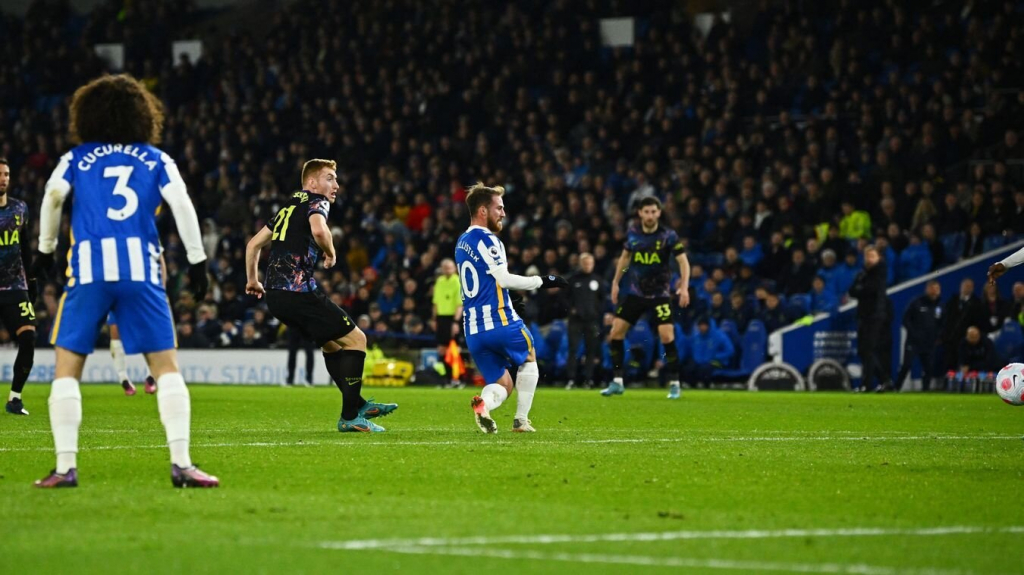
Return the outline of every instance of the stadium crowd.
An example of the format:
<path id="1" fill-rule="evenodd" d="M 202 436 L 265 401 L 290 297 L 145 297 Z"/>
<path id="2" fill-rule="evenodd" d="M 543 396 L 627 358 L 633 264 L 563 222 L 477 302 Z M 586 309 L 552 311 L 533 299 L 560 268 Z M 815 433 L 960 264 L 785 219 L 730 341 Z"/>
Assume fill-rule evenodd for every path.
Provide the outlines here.
<path id="1" fill-rule="evenodd" d="M 594 254 L 597 274 L 611 278 L 635 201 L 653 194 L 665 203 L 665 222 L 684 236 L 693 269 L 694 304 L 677 318 L 689 327 L 699 318 L 763 321 L 770 332 L 809 312 L 835 310 L 844 300 L 869 242 L 880 247 L 891 285 L 1024 234 L 1022 69 L 1024 2 L 843 1 L 764 3 L 741 27 L 718 18 L 704 35 L 676 3 L 621 3 L 610 0 L 532 0 L 510 3 L 388 1 L 290 5 L 264 17 L 266 34 L 239 32 L 205 37 L 202 59 L 171 61 L 169 44 L 197 12 L 184 0 L 112 0 L 88 16 L 75 15 L 63 2 L 37 0 L 24 18 L 0 16 L 0 153 L 12 163 L 12 193 L 37 210 L 45 181 L 66 145 L 67 99 L 75 87 L 104 70 L 91 47 L 96 42 L 126 42 L 126 70 L 141 78 L 167 106 L 163 149 L 176 159 L 199 211 L 215 289 L 200 303 L 188 294 L 183 248 L 171 228 L 166 234 L 169 287 L 182 347 L 268 347 L 282 341 L 275 322 L 244 290 L 244 244 L 298 186 L 301 163 L 312 156 L 338 160 L 342 189 L 330 217 L 340 261 L 318 281 L 366 330 L 397 343 L 431 347 L 433 323 L 430 294 L 440 261 L 452 255 L 456 238 L 466 228 L 465 187 L 478 180 L 506 187 L 506 242 L 512 272 L 572 274 L 583 252 Z M 604 48 L 599 18 L 640 12 L 635 47 Z M 566 294 L 548 292 L 527 298 L 526 319 L 543 324 L 567 316 Z M 55 311 L 59 285 L 48 285 L 39 314 L 41 342 Z"/>

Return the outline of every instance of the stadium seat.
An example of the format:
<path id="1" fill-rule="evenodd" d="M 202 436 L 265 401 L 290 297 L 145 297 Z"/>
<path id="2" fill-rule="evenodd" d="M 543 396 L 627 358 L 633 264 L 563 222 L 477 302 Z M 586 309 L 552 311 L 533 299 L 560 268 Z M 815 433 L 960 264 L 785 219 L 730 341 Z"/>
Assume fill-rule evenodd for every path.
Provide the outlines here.
<path id="1" fill-rule="evenodd" d="M 983 241 L 983 250 L 986 252 L 994 250 L 1007 244 L 1009 239 L 1000 234 L 987 236 Z"/>
<path id="2" fill-rule="evenodd" d="M 729 380 L 736 380 L 746 378 L 765 361 L 767 349 L 767 334 L 764 324 L 759 320 L 752 320 L 743 336 L 740 348 L 741 352 L 738 368 L 717 370 L 713 373 L 716 379 Z"/>
<path id="3" fill-rule="evenodd" d="M 567 325 L 565 320 L 555 320 L 550 325 L 547 336 L 545 337 L 547 350 L 547 360 L 552 362 L 554 371 L 561 370 L 565 366 L 568 356 L 568 334 Z"/>
<path id="4" fill-rule="evenodd" d="M 721 325 L 719 328 L 730 340 L 735 350 L 741 350 L 741 337 L 736 323 L 732 320 L 723 320 Z M 735 367 L 738 362 L 738 355 L 734 355 L 730 363 L 729 368 Z"/>
<path id="5" fill-rule="evenodd" d="M 1024 330 L 1018 322 L 1011 318 L 1007 318 L 994 339 L 994 344 L 996 352 L 1002 362 L 1008 362 L 1021 359 L 1024 351 Z"/>
<path id="6" fill-rule="evenodd" d="M 898 284 L 924 275 L 931 271 L 932 267 L 932 256 L 927 244 L 921 243 L 917 245 L 911 245 L 906 248 L 900 253 L 896 273 L 896 280 Z"/>
<path id="7" fill-rule="evenodd" d="M 946 264 L 954 263 L 959 260 L 963 252 L 965 244 L 965 235 L 961 232 L 944 235 L 940 237 L 940 242 L 943 248 L 944 262 Z"/>
<path id="8" fill-rule="evenodd" d="M 794 294 L 789 297 L 784 309 L 785 309 L 787 317 L 794 318 L 799 318 L 808 315 L 811 309 L 811 299 L 809 295 L 805 294 Z"/>

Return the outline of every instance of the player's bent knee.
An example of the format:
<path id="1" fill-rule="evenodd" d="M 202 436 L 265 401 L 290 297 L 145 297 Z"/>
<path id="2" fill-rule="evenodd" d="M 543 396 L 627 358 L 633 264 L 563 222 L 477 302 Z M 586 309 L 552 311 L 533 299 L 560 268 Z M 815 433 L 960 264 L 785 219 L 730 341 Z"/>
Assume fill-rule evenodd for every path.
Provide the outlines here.
<path id="1" fill-rule="evenodd" d="M 365 333 L 358 328 L 356 328 L 341 339 L 336 341 L 341 347 L 347 350 L 354 350 L 365 351 L 366 347 L 366 338 Z"/>
<path id="2" fill-rule="evenodd" d="M 158 380 L 166 374 L 179 373 L 176 350 L 172 349 L 163 351 L 144 354 L 152 376 Z"/>

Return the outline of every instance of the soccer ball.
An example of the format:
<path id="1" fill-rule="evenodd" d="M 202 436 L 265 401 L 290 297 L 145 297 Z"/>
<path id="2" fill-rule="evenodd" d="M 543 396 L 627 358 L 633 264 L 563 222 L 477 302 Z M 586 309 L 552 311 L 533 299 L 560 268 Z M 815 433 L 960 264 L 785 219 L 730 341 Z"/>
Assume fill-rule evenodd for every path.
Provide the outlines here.
<path id="1" fill-rule="evenodd" d="M 1016 406 L 1024 405 L 1024 364 L 1018 363 L 1011 363 L 1000 370 L 996 380 L 996 392 L 1004 402 Z"/>

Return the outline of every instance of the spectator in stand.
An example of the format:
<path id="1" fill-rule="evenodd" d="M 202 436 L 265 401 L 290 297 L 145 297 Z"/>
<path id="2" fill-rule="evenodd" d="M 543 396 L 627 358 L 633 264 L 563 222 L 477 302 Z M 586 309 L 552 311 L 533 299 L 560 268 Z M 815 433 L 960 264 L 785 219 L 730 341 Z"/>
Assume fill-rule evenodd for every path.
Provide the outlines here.
<path id="1" fill-rule="evenodd" d="M 220 322 L 221 330 L 214 342 L 214 347 L 221 348 L 227 348 L 234 347 L 236 341 L 240 336 L 240 331 L 237 324 L 233 321 L 229 320 L 224 320 Z"/>
<path id="2" fill-rule="evenodd" d="M 764 306 L 756 317 L 764 323 L 767 333 L 771 333 L 791 323 L 791 318 L 788 317 L 781 303 L 779 296 L 773 292 L 768 292 L 764 300 Z"/>
<path id="3" fill-rule="evenodd" d="M 839 302 L 834 293 L 827 289 L 824 279 L 820 276 L 815 276 L 812 284 L 811 299 L 811 314 L 830 313 L 836 313 L 839 308 Z"/>
<path id="4" fill-rule="evenodd" d="M 316 273 L 331 293 L 368 309 L 387 286 L 416 281 L 411 311 L 382 316 L 402 331 L 411 312 L 429 326 L 433 264 L 453 254 L 455 240 L 467 224 L 463 184 L 480 179 L 500 181 L 507 189 L 511 212 L 522 216 L 506 230 L 510 271 L 518 273 L 533 265 L 564 274 L 575 263 L 569 254 L 595 253 L 595 273 L 609 278 L 629 222 L 623 211 L 631 199 L 656 194 L 692 255 L 704 257 L 720 291 L 752 291 L 767 280 L 792 295 L 781 266 L 765 264 L 745 271 L 736 250 L 751 235 L 770 261 L 781 252 L 770 238 L 781 232 L 785 249 L 806 245 L 806 262 L 819 269 L 818 243 L 844 258 L 851 239 L 869 239 L 878 225 L 903 261 L 917 232 L 937 267 L 947 263 L 939 237 L 979 222 L 983 236 L 1024 231 L 1024 189 L 1009 160 L 1021 157 L 1024 99 L 1006 91 L 1020 70 L 1012 51 L 1024 34 L 1024 22 L 1000 3 L 822 3 L 758 4 L 749 18 L 717 23 L 708 36 L 687 19 L 676 2 L 647 3 L 635 10 L 651 25 L 638 29 L 637 50 L 604 51 L 599 31 L 606 3 L 571 3 L 572 19 L 533 0 L 496 9 L 486 3 L 454 0 L 450 10 L 432 10 L 428 4 L 388 3 L 380 9 L 385 27 L 362 26 L 364 3 L 318 3 L 308 10 L 272 9 L 263 34 L 230 27 L 205 36 L 201 61 L 172 60 L 167 39 L 197 27 L 206 15 L 190 2 L 147 0 L 148 13 L 174 13 L 174 19 L 110 18 L 123 7 L 110 2 L 87 14 L 48 10 L 40 1 L 22 17 L 4 17 L 0 52 L 9 89 L 0 91 L 0 151 L 12 164 L 11 195 L 38 207 L 46 178 L 67 146 L 67 113 L 59 105 L 78 86 L 104 71 L 104 63 L 84 46 L 133 38 L 151 39 L 147 51 L 127 50 L 124 68 L 140 76 L 167 107 L 163 149 L 175 159 L 196 202 L 216 284 L 206 304 L 240 320 L 225 294 L 241 286 L 241 247 L 269 219 L 293 187 L 294 165 L 314 156 L 338 158 L 343 201 L 332 207 L 329 224 L 339 239 L 337 268 Z M 217 340 L 223 326 L 180 302 L 188 287 L 181 244 L 166 231 L 168 290 L 178 321 L 203 321 L 202 331 Z M 565 311 L 527 298 L 541 325 Z M 358 73 L 330 62 L 372 62 Z M 380 45 L 402 46 L 400 53 L 376 54 Z M 901 280 L 921 269 L 899 263 Z M 64 32 L 37 43 L 39 29 Z M 346 41 L 335 43 L 325 29 L 338 29 Z M 717 267 L 734 283 L 729 288 L 714 275 Z M 508 65 L 507 45 L 523 60 Z M 775 69 L 806 79 L 791 82 Z M 872 43 L 879 32 L 892 42 Z M 843 202 L 853 211 L 835 214 Z"/>
<path id="5" fill-rule="evenodd" d="M 251 321 L 246 321 L 242 327 L 241 336 L 234 341 L 234 346 L 243 349 L 265 349 L 268 347 L 267 343 L 263 340 L 262 335 L 256 328 L 255 324 Z"/>
<path id="6" fill-rule="evenodd" d="M 984 305 L 975 294 L 975 284 L 971 278 L 966 278 L 961 281 L 959 293 L 949 299 L 944 307 L 943 314 L 944 318 L 942 342 L 943 348 L 944 368 L 949 370 L 956 369 L 960 364 L 957 355 L 957 351 L 965 336 L 968 327 L 988 324 Z"/>
<path id="7" fill-rule="evenodd" d="M 704 384 L 709 382 L 715 369 L 721 369 L 729 366 L 735 351 L 733 344 L 725 334 L 715 327 L 711 326 L 709 321 L 706 317 L 702 317 L 697 320 L 697 330 L 689 341 L 690 357 L 683 363 L 681 371 L 683 380 L 695 384 Z"/>
<path id="8" fill-rule="evenodd" d="M 577 354 L 582 342 L 583 348 L 582 360 L 584 365 L 583 379 L 584 387 L 588 389 L 594 385 L 594 371 L 600 359 L 600 348 L 601 320 L 606 303 L 608 290 L 602 277 L 594 272 L 595 260 L 591 253 L 582 253 L 579 259 L 580 270 L 568 279 L 569 287 L 567 291 L 569 316 L 568 326 L 569 334 L 569 355 L 567 369 L 567 390 L 575 386 L 578 367 Z"/>
<path id="9" fill-rule="evenodd" d="M 849 291 L 850 295 L 858 300 L 857 311 L 857 325 L 858 352 L 863 368 L 862 389 L 866 389 L 877 380 L 876 392 L 893 390 L 890 366 L 883 362 L 884 353 L 883 344 L 889 340 L 882 333 L 889 328 L 890 306 L 886 292 L 886 266 L 879 253 L 874 247 L 870 246 L 864 250 L 864 270 L 859 273 Z"/>
<path id="10" fill-rule="evenodd" d="M 765 256 L 760 243 L 758 243 L 754 236 L 746 236 L 743 240 L 743 250 L 739 253 L 739 258 L 743 264 L 753 269 L 758 269 Z"/>
<path id="11" fill-rule="evenodd" d="M 966 212 L 959 204 L 956 194 L 951 192 L 946 194 L 943 200 L 943 206 L 940 210 L 936 220 L 937 233 L 941 236 L 951 234 L 964 232 L 968 226 L 968 217 Z"/>
<path id="12" fill-rule="evenodd" d="M 967 330 L 964 339 L 960 342 L 957 354 L 961 376 L 965 376 L 970 372 L 994 371 L 999 369 L 1000 359 L 996 354 L 994 345 L 990 339 L 983 336 L 982 332 L 977 326 L 970 326 Z"/>
<path id="13" fill-rule="evenodd" d="M 824 250 L 821 254 L 821 266 L 817 271 L 816 276 L 822 278 L 825 283 L 827 289 L 835 295 L 837 299 L 841 299 L 847 290 L 841 287 L 845 282 L 845 274 L 836 265 L 837 260 L 836 253 L 830 250 Z"/>
<path id="14" fill-rule="evenodd" d="M 399 311 L 402 303 L 402 299 L 396 288 L 395 284 L 387 281 L 384 285 L 376 302 L 382 314 L 388 316 L 395 312 Z"/>
<path id="15" fill-rule="evenodd" d="M 858 261 L 858 251 L 850 249 L 846 253 L 843 262 L 836 266 L 836 289 L 841 298 L 849 291 L 856 277 L 861 270 L 861 262 Z M 886 277 L 888 282 L 888 272 L 889 268 L 886 264 Z"/>
<path id="16" fill-rule="evenodd" d="M 750 321 L 754 319 L 755 311 L 743 293 L 738 291 L 733 291 L 730 295 L 729 315 L 732 320 L 736 322 L 739 332 L 745 332 Z"/>
<path id="17" fill-rule="evenodd" d="M 862 210 L 856 210 L 852 201 L 844 201 L 841 206 L 842 213 L 842 217 L 839 223 L 839 235 L 843 238 L 847 240 L 867 239 L 871 237 L 872 230 L 871 223 L 871 218 L 869 214 Z"/>
<path id="18" fill-rule="evenodd" d="M 253 313 L 253 322 L 255 329 L 259 332 L 262 339 L 269 347 L 275 347 L 277 340 L 277 333 L 280 323 L 263 308 L 256 308 Z"/>
<path id="19" fill-rule="evenodd" d="M 978 326 L 985 334 L 996 332 L 1000 330 L 1007 319 L 1014 318 L 1013 308 L 1013 304 L 1001 297 L 995 284 L 986 284 L 983 289 L 983 295 L 982 302 L 986 320 L 983 324 Z"/>
<path id="20" fill-rule="evenodd" d="M 984 251 L 984 241 L 985 237 L 982 228 L 982 222 L 974 221 L 969 226 L 962 256 L 964 258 L 969 258 L 981 255 Z"/>
<path id="21" fill-rule="evenodd" d="M 1013 297 L 1012 306 L 1012 317 L 1024 327 L 1024 282 L 1015 282 L 1012 287 L 1012 293 Z"/>
<path id="22" fill-rule="evenodd" d="M 922 371 L 922 391 L 929 391 L 933 380 L 938 374 L 937 352 L 941 343 L 944 318 L 941 300 L 941 285 L 935 280 L 926 283 L 925 293 L 912 301 L 907 307 L 902 319 L 902 324 L 907 333 L 904 349 L 903 361 L 895 381 L 897 388 L 901 388 L 915 361 L 920 363 Z"/>
<path id="23" fill-rule="evenodd" d="M 733 321 L 733 315 L 729 306 L 722 292 L 716 292 L 711 299 L 710 306 L 707 313 L 708 318 L 714 322 L 716 326 L 721 326 L 723 321 Z"/>
<path id="24" fill-rule="evenodd" d="M 812 281 L 815 276 L 815 271 L 813 266 L 807 261 L 805 252 L 801 249 L 794 249 L 790 257 L 790 263 L 784 266 L 780 281 L 778 286 L 779 290 L 788 296 L 799 293 L 806 293 L 810 291 Z"/>
<path id="25" fill-rule="evenodd" d="M 200 332 L 196 331 L 194 324 L 185 322 L 178 325 L 177 345 L 181 349 L 205 349 L 211 347 L 209 342 L 205 336 Z"/>

